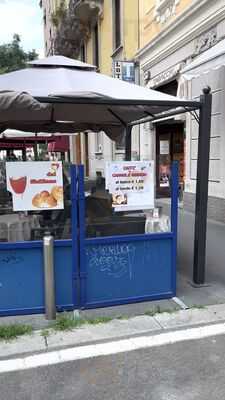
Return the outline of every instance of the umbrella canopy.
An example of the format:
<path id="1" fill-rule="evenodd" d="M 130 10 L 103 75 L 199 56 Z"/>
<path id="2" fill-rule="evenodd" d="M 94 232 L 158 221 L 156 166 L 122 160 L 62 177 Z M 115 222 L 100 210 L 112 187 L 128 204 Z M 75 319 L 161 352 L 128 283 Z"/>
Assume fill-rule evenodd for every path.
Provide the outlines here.
<path id="1" fill-rule="evenodd" d="M 6 74 L 0 75 L 0 89 L 7 91 L 16 91 L 15 101 L 11 102 L 12 106 L 1 110 L 1 105 L 4 101 L 0 102 L 0 129 L 4 127 L 39 132 L 63 132 L 72 133 L 86 130 L 95 131 L 103 130 L 113 139 L 119 137 L 129 123 L 151 116 L 154 117 L 167 110 L 181 106 L 193 108 L 194 104 L 192 101 L 185 101 L 181 99 L 112 78 L 96 72 L 94 66 L 60 56 L 53 56 L 40 60 L 31 62 L 29 68 Z M 32 105 L 32 97 L 44 103 L 51 103 L 50 105 L 44 104 L 39 105 L 39 114 L 29 112 L 38 106 L 36 102 Z M 25 92 L 31 96 L 29 108 L 24 101 L 25 95 L 20 92 Z M 20 112 L 15 112 L 15 107 L 20 109 Z M 4 97 L 4 93 L 0 95 Z"/>
<path id="2" fill-rule="evenodd" d="M 8 129 L 3 132 L 5 133 L 0 134 L 0 150 L 5 149 L 21 149 L 34 146 L 35 144 L 40 143 L 46 143 L 51 144 L 60 139 L 61 140 L 68 140 L 68 136 L 57 136 L 47 133 L 39 133 L 25 132 L 14 130 L 12 130 Z"/>

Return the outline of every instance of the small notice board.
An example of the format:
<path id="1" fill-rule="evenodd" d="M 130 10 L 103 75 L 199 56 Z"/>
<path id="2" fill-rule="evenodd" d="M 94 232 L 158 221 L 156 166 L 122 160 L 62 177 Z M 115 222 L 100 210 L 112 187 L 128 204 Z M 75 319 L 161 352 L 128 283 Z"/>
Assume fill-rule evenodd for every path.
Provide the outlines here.
<path id="1" fill-rule="evenodd" d="M 106 188 L 112 195 L 112 206 L 115 211 L 121 211 L 144 210 L 154 208 L 154 161 L 125 161 L 123 162 L 110 162 L 106 163 L 105 171 L 106 183 Z"/>

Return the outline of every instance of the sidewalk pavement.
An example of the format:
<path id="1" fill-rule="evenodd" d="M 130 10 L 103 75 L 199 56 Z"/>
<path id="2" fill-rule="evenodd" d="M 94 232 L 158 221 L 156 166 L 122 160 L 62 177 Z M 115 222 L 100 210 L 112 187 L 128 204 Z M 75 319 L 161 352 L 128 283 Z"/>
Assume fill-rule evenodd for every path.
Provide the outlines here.
<path id="1" fill-rule="evenodd" d="M 96 325 L 83 325 L 82 327 L 76 328 L 70 331 L 63 331 L 59 332 L 51 331 L 48 336 L 43 336 L 43 332 L 39 330 L 35 331 L 32 335 L 23 336 L 11 342 L 3 342 L 0 348 L 0 361 L 16 358 L 22 358 L 32 354 L 44 353 L 61 349 L 67 348 L 113 341 L 128 338 L 137 337 L 143 335 L 148 336 L 170 331 L 175 331 L 181 329 L 187 329 L 191 327 L 206 326 L 210 324 L 218 324 L 225 323 L 225 304 L 217 304 L 200 309 L 195 308 L 170 312 L 163 312 L 157 313 L 153 316 L 145 315 L 141 315 L 126 319 L 114 319 L 109 322 Z"/>
<path id="2" fill-rule="evenodd" d="M 208 285 L 200 287 L 193 287 L 190 279 L 185 275 L 178 273 L 177 282 L 177 295 L 174 299 L 136 303 L 124 305 L 86 310 L 82 310 L 78 312 L 81 317 L 88 318 L 108 317 L 113 318 L 129 318 L 142 315 L 160 309 L 160 312 L 164 311 L 189 308 L 198 306 L 197 307 L 220 304 L 225 304 L 225 284 L 218 282 L 213 282 Z M 2 325 L 18 323 L 31 325 L 34 330 L 49 328 L 50 322 L 45 319 L 45 315 L 40 314 L 38 315 L 30 315 L 18 316 L 0 317 L 0 326 Z"/>
<path id="3" fill-rule="evenodd" d="M 206 282 L 210 284 L 218 283 L 225 286 L 225 245 L 224 247 L 225 239 L 225 224 L 217 221 L 208 219 L 207 224 L 207 235 L 206 258 Z M 184 275 L 190 280 L 192 279 L 193 271 L 193 261 L 194 239 L 194 231 L 195 215 L 179 207 L 178 214 L 178 271 Z M 166 215 L 170 215 L 170 199 L 157 199 L 157 205 L 163 207 L 163 211 Z"/>
<path id="4" fill-rule="evenodd" d="M 208 285 L 196 288 L 191 284 L 192 272 L 194 215 L 179 209 L 178 253 L 177 298 L 153 302 L 147 302 L 89 310 L 83 310 L 79 312 L 80 317 L 91 318 L 106 317 L 115 318 L 110 323 L 93 326 L 85 326 L 71 332 L 53 333 L 48 337 L 43 337 L 39 330 L 48 328 L 49 324 L 44 315 L 35 315 L 0 318 L 0 325 L 18 323 L 31 325 L 36 330 L 32 336 L 21 337 L 15 341 L 0 346 L 0 358 L 6 358 L 19 354 L 45 351 L 54 348 L 117 338 L 127 336 L 138 335 L 162 329 L 173 329 L 177 327 L 205 323 L 214 323 L 225 320 L 225 267 L 224 263 L 225 257 L 225 224 L 208 221 L 207 262 L 207 281 Z M 161 313 L 165 311 L 170 311 L 178 309 L 182 310 L 175 313 Z M 161 311 L 157 316 L 149 317 L 156 310 Z M 197 306 L 208 306 L 204 309 L 190 309 Z M 163 204 L 165 209 L 169 209 L 169 204 Z"/>

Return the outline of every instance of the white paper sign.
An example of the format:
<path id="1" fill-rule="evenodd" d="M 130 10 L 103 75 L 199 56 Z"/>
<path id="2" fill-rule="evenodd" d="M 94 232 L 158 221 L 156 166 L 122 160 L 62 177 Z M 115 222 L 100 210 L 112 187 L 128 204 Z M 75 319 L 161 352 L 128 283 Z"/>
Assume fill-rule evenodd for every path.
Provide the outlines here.
<path id="1" fill-rule="evenodd" d="M 124 162 L 117 162 L 107 163 L 105 175 L 106 179 L 106 188 L 112 195 L 112 205 L 115 211 L 122 211 L 141 210 L 154 208 L 154 161 L 126 161 Z"/>
<path id="2" fill-rule="evenodd" d="M 169 145 L 169 141 L 167 140 L 160 140 L 160 155 L 168 155 L 170 152 Z"/>
<path id="3" fill-rule="evenodd" d="M 16 211 L 43 210 L 60 209 L 64 209 L 63 189 L 62 162 L 51 162 L 47 161 L 41 162 L 18 162 L 6 162 L 7 190 L 12 193 L 13 205 L 13 210 Z"/>

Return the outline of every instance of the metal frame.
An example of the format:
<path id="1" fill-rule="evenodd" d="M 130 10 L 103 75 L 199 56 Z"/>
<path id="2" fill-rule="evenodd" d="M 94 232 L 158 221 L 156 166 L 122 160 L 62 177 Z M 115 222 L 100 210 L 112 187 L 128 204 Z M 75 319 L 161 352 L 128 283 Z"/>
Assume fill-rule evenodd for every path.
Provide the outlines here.
<path id="1" fill-rule="evenodd" d="M 199 129 L 198 150 L 197 173 L 196 198 L 195 213 L 195 226 L 194 249 L 193 281 L 196 285 L 201 285 L 205 283 L 206 248 L 207 215 L 208 193 L 209 170 L 210 150 L 211 117 L 212 107 L 212 98 L 211 89 L 208 87 L 203 90 L 203 93 L 200 97 L 200 101 L 201 105 L 199 119 Z"/>
<path id="2" fill-rule="evenodd" d="M 9 252 L 12 250 L 30 249 L 39 248 L 41 251 L 43 247 L 43 241 L 34 241 L 32 242 L 22 242 L 4 243 L 0 243 L 0 250 L 9 250 Z M 32 307 L 16 309 L 0 310 L 0 316 L 10 316 L 21 315 L 38 314 L 46 312 L 44 306 L 42 307 Z M 58 248 L 59 247 L 72 247 L 72 239 L 69 240 L 56 240 L 54 243 L 54 247 Z M 57 310 L 59 311 L 63 309 L 69 311 L 75 310 L 74 309 L 77 304 L 72 303 L 72 304 L 63 305 L 57 306 Z M 74 294 L 76 289 L 73 279 L 71 279 L 72 291 Z"/>
<path id="3" fill-rule="evenodd" d="M 72 278 L 73 286 L 73 297 L 74 305 L 78 305 L 79 301 L 78 292 L 79 294 L 79 274 L 78 267 L 79 263 L 78 248 L 77 233 L 76 233 L 78 229 L 78 223 L 77 192 L 77 166 L 75 165 L 71 165 L 70 169 L 71 183 L 71 215 L 72 237 L 72 260 L 71 260 L 73 267 L 73 274 Z"/>
<path id="4" fill-rule="evenodd" d="M 79 269 L 80 287 L 80 291 L 79 300 L 81 309 L 85 305 L 86 293 L 86 289 L 85 280 L 87 275 L 85 261 L 84 257 L 85 247 L 85 205 L 84 182 L 84 165 L 79 165 L 78 168 L 78 209 L 79 231 L 78 241 L 79 249 Z"/>
<path id="5" fill-rule="evenodd" d="M 54 248 L 65 247 L 72 248 L 72 258 L 71 256 L 72 270 L 71 282 L 72 288 L 73 300 L 72 304 L 63 305 L 59 305 L 57 308 L 58 312 L 63 309 L 69 311 L 73 310 L 79 306 L 79 275 L 78 266 L 79 262 L 78 251 L 78 239 L 77 235 L 78 227 L 78 210 L 77 203 L 78 205 L 77 188 L 78 185 L 77 180 L 77 166 L 72 165 L 70 170 L 71 176 L 71 200 L 72 204 L 71 209 L 72 235 L 72 239 L 64 240 L 54 240 Z M 31 249 L 38 249 L 42 250 L 43 246 L 43 242 L 41 241 L 23 242 L 0 243 L 0 250 L 8 250 L 10 255 L 10 251 L 14 250 Z M 0 311 L 0 316 L 23 315 L 41 313 L 45 312 L 45 307 L 33 308 L 19 309 L 12 309 Z"/>
<path id="6" fill-rule="evenodd" d="M 38 101 L 46 103 L 69 104 L 92 104 L 110 106 L 125 106 L 134 105 L 169 107 L 171 111 L 162 112 L 127 124 L 126 133 L 126 160 L 131 159 L 131 127 L 137 125 L 147 122 L 152 122 L 164 118 L 188 112 L 193 113 L 196 120 L 198 123 L 198 118 L 194 110 L 200 110 L 199 123 L 199 144 L 197 168 L 196 204 L 195 221 L 194 257 L 193 270 L 193 281 L 197 284 L 203 284 L 205 281 L 205 262 L 206 240 L 207 211 L 208 191 L 209 167 L 210 132 L 211 126 L 211 106 L 212 96 L 210 92 L 210 88 L 203 89 L 203 94 L 200 98 L 200 101 L 164 101 L 148 100 L 127 100 L 104 98 L 89 99 L 81 98 L 57 96 L 51 97 L 35 97 Z M 124 121 L 119 121 L 123 124 Z"/>
<path id="7" fill-rule="evenodd" d="M 48 103 L 53 104 L 51 103 L 64 104 L 91 104 L 111 106 L 114 105 L 123 106 L 121 105 L 127 106 L 131 105 L 155 106 L 164 106 L 171 109 L 181 107 L 189 107 L 197 109 L 200 107 L 199 101 L 185 100 L 181 100 L 177 101 L 177 100 L 172 101 L 158 100 L 124 99 L 104 98 L 81 98 L 70 96 L 45 96 L 47 97 L 41 96 L 33 96 L 36 100 L 42 103 Z"/>
<path id="8" fill-rule="evenodd" d="M 150 106 L 150 105 L 175 108 L 184 107 L 184 109 L 177 109 L 163 113 L 160 113 L 154 117 L 134 122 L 127 125 L 127 138 L 129 138 L 129 147 L 125 156 L 130 158 L 131 152 L 130 138 L 131 126 L 137 125 L 149 121 L 156 121 L 160 118 L 186 112 L 191 112 L 198 109 L 200 110 L 199 124 L 199 139 L 197 173 L 196 202 L 195 229 L 194 256 L 193 279 L 196 284 L 203 284 L 205 280 L 205 260 L 206 238 L 207 211 L 210 143 L 211 111 L 212 96 L 208 87 L 203 92 L 199 102 L 193 101 L 172 101 L 167 102 L 163 101 L 129 100 L 101 99 L 83 99 L 59 97 L 35 97 L 41 102 L 49 103 L 92 104 L 112 106 L 122 106 L 137 105 Z M 87 273 L 85 265 L 84 254 L 85 243 L 109 243 L 116 240 L 119 242 L 128 241 L 154 240 L 166 238 L 172 240 L 172 292 L 175 293 L 176 281 L 176 270 L 175 266 L 176 254 L 177 232 L 177 195 L 178 191 L 177 176 L 178 178 L 177 166 L 173 168 L 173 176 L 175 180 L 173 184 L 171 212 L 172 212 L 172 232 L 167 234 L 147 235 L 136 235 L 90 239 L 85 239 L 84 222 L 85 218 L 84 177 L 84 170 L 83 166 L 79 166 L 78 171 L 74 165 L 71 170 L 71 174 L 72 190 L 71 194 L 72 204 L 72 218 L 73 240 L 65 240 L 55 241 L 55 247 L 68 247 L 72 246 L 72 261 L 75 268 L 72 275 L 72 286 L 74 294 L 73 304 L 66 306 L 66 310 L 73 309 L 80 303 L 80 307 L 84 307 L 86 303 L 85 284 Z M 36 241 L 34 242 L 0 243 L 0 250 L 9 250 L 21 249 L 42 248 L 42 241 Z M 0 315 L 17 315 L 43 312 L 44 308 L 38 308 L 3 311 Z M 153 298 L 150 296 L 149 298 L 143 297 L 126 299 L 121 301 L 117 300 L 113 304 L 141 301 Z M 113 305 L 109 302 L 98 304 L 89 304 L 88 307 Z M 80 288 L 79 295 L 81 299 L 74 297 Z M 79 188 L 78 197 L 77 199 L 77 184 Z M 78 242 L 77 235 L 78 225 L 79 229 Z M 158 299 L 156 294 L 153 299 Z M 76 205 L 79 203 L 79 211 Z M 80 287 L 77 285 L 80 280 Z M 168 292 L 164 297 L 168 297 Z M 161 294 L 159 298 L 164 298 Z"/>
<path id="9" fill-rule="evenodd" d="M 79 196 L 79 235 L 80 257 L 80 275 L 81 287 L 80 308 L 91 308 L 111 306 L 121 304 L 125 304 L 150 300 L 156 300 L 175 296 L 176 290 L 176 268 L 177 246 L 177 223 L 178 201 L 178 162 L 174 162 L 172 165 L 172 180 L 171 203 L 171 232 L 165 233 L 129 235 L 92 238 L 85 238 L 85 218 L 84 211 L 85 207 L 84 188 L 84 166 L 78 166 Z M 98 245 L 103 244 L 129 242 L 150 241 L 165 240 L 171 239 L 171 255 L 172 259 L 171 266 L 171 291 L 166 293 L 146 296 L 132 297 L 125 299 L 117 299 L 113 301 L 86 302 L 86 283 L 87 275 L 85 249 L 86 245 Z"/>

